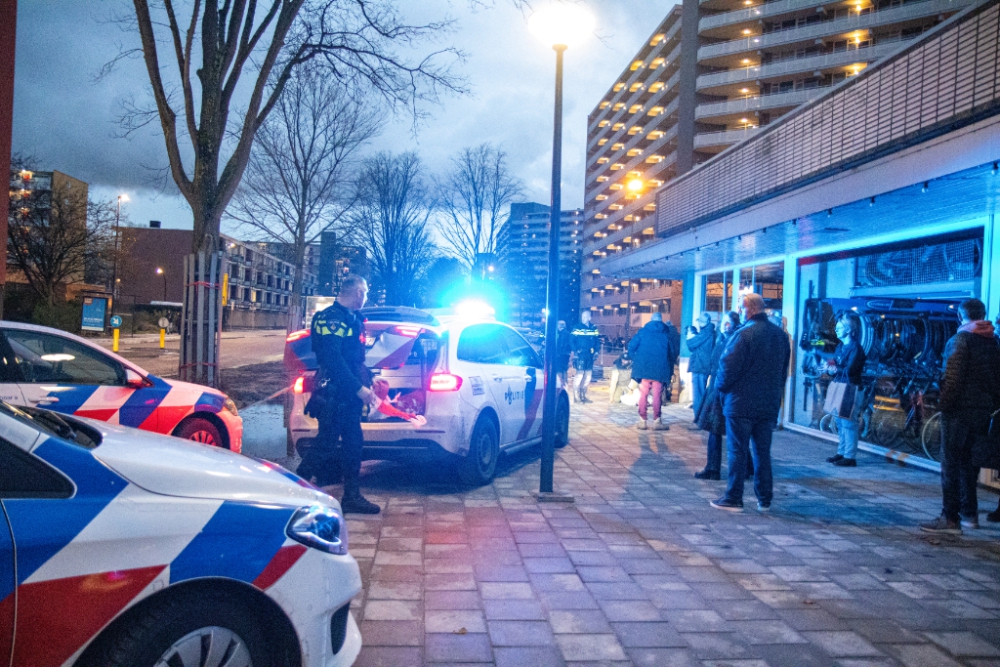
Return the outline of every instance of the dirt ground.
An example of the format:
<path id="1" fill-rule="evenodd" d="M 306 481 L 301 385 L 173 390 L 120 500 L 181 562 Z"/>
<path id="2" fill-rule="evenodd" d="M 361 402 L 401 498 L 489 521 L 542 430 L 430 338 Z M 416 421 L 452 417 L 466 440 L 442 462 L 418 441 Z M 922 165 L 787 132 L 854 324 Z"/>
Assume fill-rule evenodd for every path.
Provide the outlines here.
<path id="1" fill-rule="evenodd" d="M 242 409 L 252 404 L 261 402 L 286 388 L 286 373 L 282 361 L 277 361 L 258 364 L 245 365 L 234 368 L 222 369 L 222 390 L 236 402 L 238 408 Z M 280 395 L 265 402 L 275 404 L 280 404 L 284 398 Z"/>

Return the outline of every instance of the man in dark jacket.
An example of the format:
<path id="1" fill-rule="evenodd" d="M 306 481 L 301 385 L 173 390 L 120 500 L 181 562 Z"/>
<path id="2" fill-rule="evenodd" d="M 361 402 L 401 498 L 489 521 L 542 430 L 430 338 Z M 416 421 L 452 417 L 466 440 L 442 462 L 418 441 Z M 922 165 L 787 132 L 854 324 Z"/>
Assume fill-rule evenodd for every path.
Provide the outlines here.
<path id="1" fill-rule="evenodd" d="M 710 376 L 714 370 L 712 363 L 712 358 L 717 336 L 716 329 L 711 320 L 711 316 L 707 312 L 703 312 L 698 319 L 699 330 L 692 336 L 688 336 L 687 345 L 691 353 L 689 364 L 689 370 L 692 375 L 693 409 L 696 416 L 700 410 Z"/>
<path id="2" fill-rule="evenodd" d="M 759 511 L 769 511 L 772 499 L 773 487 L 770 453 L 772 430 L 779 413 L 788 372 L 790 353 L 790 342 L 787 334 L 768 320 L 763 299 L 758 293 L 748 293 L 741 300 L 745 324 L 732 335 L 720 360 L 716 380 L 716 387 L 722 397 L 727 439 L 729 477 L 726 494 L 710 504 L 717 509 L 740 512 L 743 508 L 744 474 L 747 456 L 752 455 L 755 473 L 754 485 Z"/>
<path id="3" fill-rule="evenodd" d="M 945 367 L 940 393 L 939 407 L 942 413 L 941 475 L 943 495 L 943 514 L 933 521 L 919 525 L 923 532 L 961 534 L 963 527 L 978 528 L 977 482 L 980 470 L 970 463 L 972 446 L 976 439 L 988 433 L 991 414 L 1000 406 L 1000 350 L 995 339 L 993 326 L 986 318 L 985 304 L 977 299 L 969 299 L 959 305 L 961 325 L 957 333 L 947 342 L 944 353 Z"/>
<path id="4" fill-rule="evenodd" d="M 587 397 L 587 393 L 591 379 L 595 359 L 600 346 L 598 327 L 591 322 L 591 314 L 589 310 L 584 310 L 580 316 L 580 322 L 572 332 L 574 359 L 573 364 L 576 371 L 573 395 L 574 400 L 583 403 L 591 402 Z"/>
<path id="5" fill-rule="evenodd" d="M 651 390 L 653 396 L 654 430 L 665 430 L 666 426 L 661 421 L 661 400 L 664 384 L 669 385 L 673 369 L 671 365 L 671 345 L 667 328 L 664 324 L 660 313 L 653 313 L 650 322 L 637 332 L 629 343 L 628 352 L 633 361 L 632 376 L 641 379 L 638 409 L 640 420 L 637 427 L 643 431 L 647 428 L 648 401 Z"/>
<path id="6" fill-rule="evenodd" d="M 568 387 L 568 369 L 572 352 L 572 338 L 570 333 L 564 320 L 559 320 L 557 324 L 557 348 L 556 371 L 563 387 Z"/>
<path id="7" fill-rule="evenodd" d="M 338 464 L 344 476 L 344 489 L 341 505 L 345 513 L 377 514 L 381 509 L 360 494 L 360 473 L 363 443 L 361 421 L 365 406 L 376 407 L 380 402 L 371 388 L 371 376 L 365 364 L 365 334 L 364 319 L 358 311 L 365 305 L 368 289 L 364 278 L 352 275 L 345 278 L 335 303 L 314 316 L 311 328 L 311 342 L 318 361 L 317 390 L 306 409 L 320 422 L 318 436 L 298 467 L 298 475 L 308 480 L 315 477 L 318 485 L 335 483 Z M 338 439 L 341 444 L 339 458 L 336 451 Z"/>

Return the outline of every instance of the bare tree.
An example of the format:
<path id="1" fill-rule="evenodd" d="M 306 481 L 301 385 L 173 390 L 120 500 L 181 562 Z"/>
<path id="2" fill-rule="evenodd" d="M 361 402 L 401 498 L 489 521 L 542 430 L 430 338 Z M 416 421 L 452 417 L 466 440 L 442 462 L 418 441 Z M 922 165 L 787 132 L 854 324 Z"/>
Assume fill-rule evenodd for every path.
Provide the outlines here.
<path id="1" fill-rule="evenodd" d="M 485 143 L 473 148 L 466 148 L 453 158 L 451 171 L 438 187 L 438 196 L 442 218 L 440 227 L 442 235 L 457 258 L 471 268 L 475 265 L 478 254 L 495 252 L 499 230 L 506 221 L 511 203 L 522 194 L 523 185 L 509 172 L 506 153 L 500 148 Z"/>
<path id="2" fill-rule="evenodd" d="M 290 244 L 294 272 L 292 294 L 289 310 L 289 327 L 300 327 L 304 259 L 307 246 L 317 241 L 323 232 L 341 229 L 346 226 L 345 216 L 356 200 L 354 182 L 358 165 L 357 150 L 377 133 L 382 117 L 358 96 L 352 95 L 316 67 L 303 67 L 293 73 L 273 112 L 258 131 L 246 172 L 226 215 L 251 229 L 265 240 Z"/>
<path id="3" fill-rule="evenodd" d="M 419 296 L 419 283 L 435 256 L 435 248 L 431 239 L 429 221 L 432 210 L 429 193 L 424 181 L 423 170 L 419 157 L 414 153 L 408 152 L 397 155 L 381 152 L 365 161 L 358 185 L 359 204 L 352 217 L 362 245 L 368 253 L 372 274 L 373 291 L 384 292 L 385 303 L 393 305 L 415 305 Z"/>
<path id="4" fill-rule="evenodd" d="M 18 192 L 10 199 L 8 221 L 8 260 L 22 275 L 31 288 L 46 305 L 52 307 L 69 282 L 83 282 L 87 268 L 112 251 L 113 227 L 116 212 L 114 202 L 96 202 L 88 199 L 85 189 L 66 179 L 54 177 L 50 186 Z"/>
<path id="5" fill-rule="evenodd" d="M 324 63 L 329 77 L 340 84 L 357 86 L 387 101 L 391 106 L 408 108 L 417 117 L 419 102 L 436 100 L 440 91 L 461 91 L 461 82 L 450 74 L 448 56 L 461 57 L 455 49 L 445 48 L 417 56 L 414 51 L 450 28 L 450 21 L 410 25 L 398 13 L 395 0 L 260 0 L 191 0 L 182 8 L 176 0 L 133 0 L 135 25 L 155 101 L 156 113 L 133 110 L 122 119 L 130 130 L 158 119 L 162 127 L 172 178 L 194 212 L 194 250 L 216 251 L 221 217 L 237 189 L 249 159 L 255 135 L 275 106 L 295 67 L 312 60 Z M 182 146 L 185 133 L 191 146 Z M 245 74 L 249 85 L 240 85 Z"/>

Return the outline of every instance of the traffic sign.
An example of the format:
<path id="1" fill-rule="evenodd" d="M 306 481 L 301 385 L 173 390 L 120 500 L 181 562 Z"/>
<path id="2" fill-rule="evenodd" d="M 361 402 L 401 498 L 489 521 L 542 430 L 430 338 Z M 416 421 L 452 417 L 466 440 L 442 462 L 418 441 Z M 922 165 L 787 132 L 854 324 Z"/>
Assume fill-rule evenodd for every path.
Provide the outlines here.
<path id="1" fill-rule="evenodd" d="M 110 323 L 111 327 L 116 329 L 121 327 L 123 321 L 121 316 L 115 315 L 110 318 Z"/>
<path id="2" fill-rule="evenodd" d="M 158 321 L 158 324 L 161 329 L 165 329 L 169 328 L 170 323 L 169 319 L 165 317 L 161 317 Z"/>

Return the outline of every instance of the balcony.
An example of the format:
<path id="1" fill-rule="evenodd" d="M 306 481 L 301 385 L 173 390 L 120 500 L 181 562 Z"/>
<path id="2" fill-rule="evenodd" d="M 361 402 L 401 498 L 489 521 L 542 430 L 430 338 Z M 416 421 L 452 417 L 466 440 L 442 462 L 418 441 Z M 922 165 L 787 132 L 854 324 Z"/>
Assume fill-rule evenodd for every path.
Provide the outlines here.
<path id="1" fill-rule="evenodd" d="M 976 0 L 920 0 L 897 7 L 790 29 L 777 31 L 701 47 L 698 51 L 698 62 L 714 58 L 739 54 L 771 47 L 802 42 L 811 42 L 818 38 L 877 27 L 944 13 L 952 13 L 974 4 Z"/>
<path id="2" fill-rule="evenodd" d="M 696 134 L 694 140 L 694 148 L 697 149 L 731 145 L 743 140 L 756 134 L 760 131 L 759 127 L 750 128 L 717 132 L 704 133 Z"/>
<path id="3" fill-rule="evenodd" d="M 628 100 L 630 104 L 644 95 L 648 96 L 644 104 L 645 110 L 642 116 L 630 114 L 625 108 L 609 119 L 609 126 L 602 131 L 589 131 L 587 150 L 589 156 L 598 146 L 598 142 L 605 137 L 608 143 L 614 144 L 627 136 L 627 128 L 607 132 L 614 124 L 621 123 L 624 119 L 643 118 L 653 106 L 663 106 L 663 100 L 673 98 L 672 102 L 676 102 L 680 75 L 679 70 L 668 79 L 663 87 L 654 92 L 643 91 L 636 94 Z M 649 117 L 649 122 L 655 122 L 655 117 Z"/>
<path id="4" fill-rule="evenodd" d="M 831 88 L 827 86 L 748 98 L 700 105 L 696 108 L 696 118 L 698 119 L 736 114 L 761 110 L 794 107 L 817 98 Z"/>
<path id="5" fill-rule="evenodd" d="M 635 83 L 646 79 L 652 70 L 645 66 L 626 72 L 628 77 L 615 83 L 623 83 L 621 91 L 628 95 L 628 91 Z M 681 24 L 678 19 L 666 34 L 666 38 L 653 48 L 650 56 L 656 56 L 673 38 L 679 34 Z M 597 123 L 607 114 L 609 110 L 613 112 L 613 106 L 603 109 L 597 109 L 599 113 L 593 117 L 593 121 L 590 124 L 589 131 L 597 130 Z M 665 59 L 668 64 L 676 61 L 679 56 L 680 43 L 679 42 Z"/>
<path id="6" fill-rule="evenodd" d="M 658 177 L 666 168 L 674 164 L 677 158 L 677 154 L 674 150 L 657 163 L 647 164 L 643 161 L 631 164 L 630 167 L 638 167 L 641 163 L 644 167 L 642 179 L 647 180 L 653 179 L 666 180 Z M 599 201 L 597 206 L 590 210 L 595 214 L 603 213 L 611 215 L 617 213 L 611 207 L 622 203 L 623 198 L 629 193 L 623 188 L 605 199 Z M 670 132 L 657 142 L 665 143 L 673 139 L 677 133 L 676 125 Z"/>
<path id="7" fill-rule="evenodd" d="M 644 141 L 648 141 L 646 134 L 638 134 L 630 138 L 626 146 L 614 154 L 613 158 L 601 163 L 597 160 L 592 160 L 588 166 L 588 170 L 598 164 L 623 164 L 628 171 L 634 166 L 645 162 L 646 157 L 654 154 L 677 135 L 677 125 L 675 124 L 659 138 L 645 145 L 641 145 Z M 586 181 L 586 188 L 590 188 L 600 176 L 604 175 L 606 170 L 599 170 L 590 174 Z M 665 110 L 662 115 L 668 116 L 676 112 L 679 102 L 676 98 Z M 642 154 L 634 156 L 630 159 L 624 154 L 636 148 L 642 148 Z"/>
<path id="8" fill-rule="evenodd" d="M 750 21 L 754 21 L 812 8 L 817 8 L 832 4 L 830 0 L 777 0 L 744 9 L 704 17 L 699 20 L 699 33 L 709 30 Z"/>
<path id="9" fill-rule="evenodd" d="M 624 106 L 615 111 L 613 106 L 609 106 L 604 113 L 593 118 L 588 125 L 588 135 L 592 135 L 600 129 L 599 123 L 607 119 L 609 126 L 630 115 L 628 109 L 632 106 L 644 95 L 649 94 L 645 87 L 634 92 L 626 92 L 630 86 L 626 86 L 620 99 L 615 104 L 623 102 Z M 653 70 L 641 69 L 634 74 L 641 74 L 645 83 L 651 85 L 662 74 L 657 71 L 654 75 Z M 668 70 L 680 57 L 680 45 L 679 42 L 666 58 Z M 665 87 L 659 91 L 660 95 L 668 89 L 672 89 L 679 80 L 679 71 L 673 74 L 667 81 Z M 636 80 L 640 79 L 636 75 Z"/>
<path id="10" fill-rule="evenodd" d="M 802 72 L 821 71 L 825 69 L 841 67 L 855 63 L 866 62 L 871 63 L 891 53 L 909 40 L 886 41 L 873 46 L 848 50 L 829 54 L 784 60 L 757 67 L 735 69 L 725 72 L 703 75 L 697 78 L 697 88 L 700 90 L 714 87 L 789 75 Z"/>

